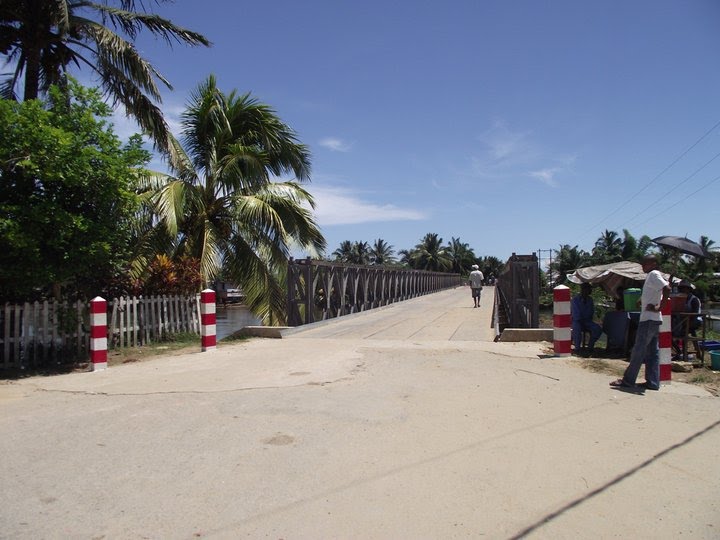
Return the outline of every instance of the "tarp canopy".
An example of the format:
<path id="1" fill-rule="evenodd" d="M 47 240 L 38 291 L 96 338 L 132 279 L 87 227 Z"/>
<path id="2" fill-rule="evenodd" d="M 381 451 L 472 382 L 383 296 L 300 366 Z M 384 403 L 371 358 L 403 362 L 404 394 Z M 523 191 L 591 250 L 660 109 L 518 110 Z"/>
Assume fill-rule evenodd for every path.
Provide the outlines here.
<path id="1" fill-rule="evenodd" d="M 642 287 L 646 275 L 643 271 L 640 263 L 628 261 L 621 261 L 619 262 L 603 265 L 591 266 L 577 269 L 571 274 L 567 274 L 567 278 L 570 282 L 578 284 L 583 283 L 590 283 L 594 285 L 599 285 L 611 296 L 617 298 L 621 296 L 618 292 L 618 288 Z M 670 279 L 669 274 L 662 273 L 666 280 Z M 680 280 L 674 277 L 673 282 Z"/>

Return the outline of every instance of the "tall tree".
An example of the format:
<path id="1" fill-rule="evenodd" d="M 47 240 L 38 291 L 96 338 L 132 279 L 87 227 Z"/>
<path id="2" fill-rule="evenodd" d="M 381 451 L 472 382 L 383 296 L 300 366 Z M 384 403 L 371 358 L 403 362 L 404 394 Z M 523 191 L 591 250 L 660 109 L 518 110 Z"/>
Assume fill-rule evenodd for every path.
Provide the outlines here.
<path id="1" fill-rule="evenodd" d="M 593 264 L 607 264 L 620 261 L 622 260 L 622 241 L 615 231 L 605 230 L 595 243 L 592 253 Z"/>
<path id="2" fill-rule="evenodd" d="M 336 261 L 346 263 L 350 263 L 352 259 L 353 255 L 354 244 L 351 240 L 342 241 L 338 248 L 333 252 L 333 257 L 334 255 Z"/>
<path id="3" fill-rule="evenodd" d="M 478 264 L 486 279 L 492 277 L 498 278 L 503 271 L 505 263 L 498 258 L 493 256 L 486 256 L 478 259 Z"/>
<path id="4" fill-rule="evenodd" d="M 370 257 L 372 265 L 386 265 L 395 263 L 393 247 L 387 243 L 384 239 L 376 239 L 376 240 L 370 249 Z"/>
<path id="5" fill-rule="evenodd" d="M 51 293 L 57 298 L 77 295 L 91 297 L 107 291 L 108 284 L 125 269 L 130 257 L 130 227 L 138 202 L 135 194 L 139 173 L 151 156 L 141 148 L 141 137 L 135 136 L 124 147 L 105 121 L 111 111 L 101 100 L 99 91 L 84 89 L 71 80 L 64 88 L 52 87 L 48 95 L 48 103 L 32 100 L 20 103 L 9 100 L 0 100 L 0 298 L 7 300 L 27 300 Z"/>
<path id="6" fill-rule="evenodd" d="M 188 256 L 199 259 L 203 283 L 210 283 L 222 269 L 225 277 L 234 281 L 244 290 L 249 308 L 263 319 L 277 322 L 283 319 L 285 304 L 285 271 L 290 249 L 298 247 L 314 255 L 324 250 L 325 241 L 310 211 L 314 206 L 314 199 L 300 184 L 309 180 L 310 160 L 307 148 L 298 141 L 293 130 L 283 122 L 269 106 L 260 103 L 249 95 L 225 94 L 218 89 L 215 78 L 211 76 L 197 87 L 182 118 L 182 144 L 175 142 L 176 152 L 182 159 L 169 176 L 157 174 L 152 178 L 156 188 L 149 200 L 169 236 L 176 239 L 173 256 Z M 295 175 L 296 181 L 277 181 L 282 175 Z"/>
<path id="7" fill-rule="evenodd" d="M 469 273 L 470 269 L 476 258 L 474 253 L 468 243 L 460 242 L 462 241 L 458 238 L 451 237 L 451 241 L 449 242 L 446 250 L 451 262 L 451 268 L 453 272 L 463 274 Z"/>
<path id="8" fill-rule="evenodd" d="M 416 269 L 435 271 L 448 271 L 452 266 L 452 261 L 447 252 L 447 248 L 443 246 L 443 239 L 436 233 L 427 233 L 423 238 L 420 243 L 416 245 L 411 257 L 411 266 Z"/>
<path id="9" fill-rule="evenodd" d="M 571 246 L 566 244 L 559 247 L 561 248 L 555 251 L 555 259 L 549 268 L 553 274 L 553 281 L 556 285 L 563 284 L 566 280 L 567 274 L 572 272 L 577 269 L 587 265 L 590 261 L 590 256 L 584 251 L 578 249 L 578 246 Z"/>
<path id="10" fill-rule="evenodd" d="M 176 25 L 160 16 L 146 11 L 142 0 L 117 0 L 114 7 L 108 0 L 93 2 L 85 0 L 3 0 L 0 6 L 0 52 L 15 69 L 2 86 L 3 97 L 15 96 L 15 89 L 21 86 L 25 100 L 37 98 L 53 84 L 62 82 L 71 67 L 91 69 L 97 76 L 98 83 L 105 92 L 124 107 L 153 138 L 160 149 L 169 149 L 168 128 L 158 105 L 161 100 L 158 82 L 171 90 L 171 84 L 137 51 L 132 42 L 144 30 L 161 38 L 171 46 L 173 42 L 194 45 L 209 45 L 209 41 L 200 34 Z M 170 0 L 154 0 L 157 5 Z"/>

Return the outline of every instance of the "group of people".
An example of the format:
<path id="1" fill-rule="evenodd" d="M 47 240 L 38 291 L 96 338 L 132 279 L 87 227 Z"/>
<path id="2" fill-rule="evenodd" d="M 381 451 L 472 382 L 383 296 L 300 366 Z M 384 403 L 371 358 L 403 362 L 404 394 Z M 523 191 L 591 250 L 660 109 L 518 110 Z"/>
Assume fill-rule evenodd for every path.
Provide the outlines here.
<path id="1" fill-rule="evenodd" d="M 622 377 L 609 383 L 614 387 L 634 388 L 639 387 L 651 390 L 658 390 L 660 386 L 659 351 L 658 338 L 663 318 L 662 311 L 664 304 L 670 300 L 671 287 L 669 282 L 658 269 L 658 259 L 653 256 L 646 256 L 641 263 L 646 276 L 641 293 L 639 321 L 629 363 Z M 579 294 L 571 300 L 573 346 L 580 352 L 584 333 L 589 334 L 587 350 L 591 352 L 603 330 L 601 326 L 593 321 L 594 305 L 591 295 L 592 287 L 589 283 L 583 283 Z M 674 337 L 681 337 L 696 331 L 703 322 L 700 316 L 701 306 L 700 300 L 694 293 L 690 282 L 683 280 L 678 285 L 678 290 L 686 296 L 682 315 L 673 315 L 672 332 Z M 636 386 L 636 381 L 642 364 L 645 365 L 645 381 Z"/>

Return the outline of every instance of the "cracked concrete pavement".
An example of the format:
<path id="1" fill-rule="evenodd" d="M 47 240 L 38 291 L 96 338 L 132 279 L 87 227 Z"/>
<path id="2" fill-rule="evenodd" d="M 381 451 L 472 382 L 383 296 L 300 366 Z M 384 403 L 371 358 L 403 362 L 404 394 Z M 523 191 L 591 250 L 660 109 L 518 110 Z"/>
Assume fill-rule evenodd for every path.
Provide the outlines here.
<path id="1" fill-rule="evenodd" d="M 678 538 L 717 538 L 720 534 L 720 463 L 720 400 L 697 388 L 678 383 L 641 395 L 608 388 L 609 377 L 579 368 L 572 359 L 547 357 L 539 343 L 492 343 L 488 288 L 481 309 L 473 309 L 468 288 L 459 288 L 284 334 L 283 340 L 255 339 L 210 351 L 126 365 L 102 372 L 31 378 L 0 383 L 0 477 L 0 538 L 457 538 Z"/>

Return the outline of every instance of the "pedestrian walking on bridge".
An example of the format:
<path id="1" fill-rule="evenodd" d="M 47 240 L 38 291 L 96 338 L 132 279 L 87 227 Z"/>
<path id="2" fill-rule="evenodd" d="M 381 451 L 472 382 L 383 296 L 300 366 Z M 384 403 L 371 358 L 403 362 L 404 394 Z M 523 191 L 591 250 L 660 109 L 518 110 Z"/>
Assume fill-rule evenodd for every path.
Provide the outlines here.
<path id="1" fill-rule="evenodd" d="M 484 277 L 483 273 L 479 270 L 479 266 L 476 264 L 472 265 L 472 270 L 469 276 L 470 285 L 472 294 L 472 297 L 474 301 L 474 308 L 480 307 L 480 300 Z"/>

